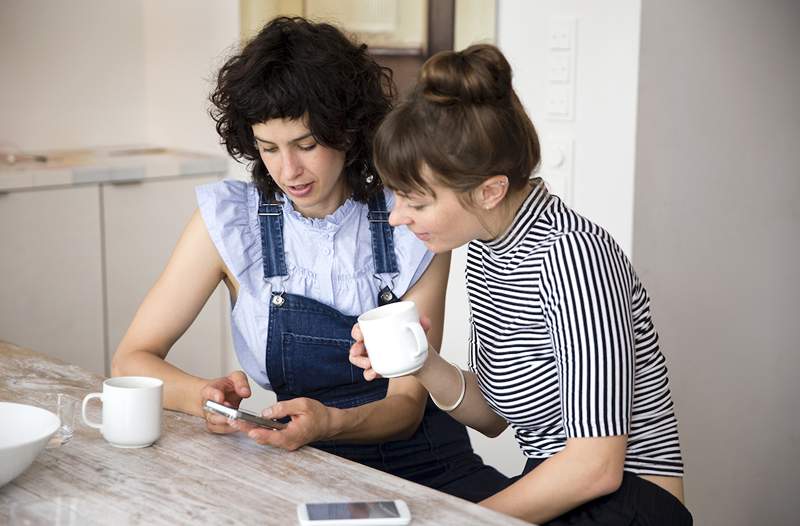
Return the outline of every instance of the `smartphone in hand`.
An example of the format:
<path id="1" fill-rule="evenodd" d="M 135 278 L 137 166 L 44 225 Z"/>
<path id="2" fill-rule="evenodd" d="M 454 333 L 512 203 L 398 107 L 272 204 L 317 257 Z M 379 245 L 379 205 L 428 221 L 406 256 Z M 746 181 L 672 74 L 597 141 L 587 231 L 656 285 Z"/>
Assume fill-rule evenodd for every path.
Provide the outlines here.
<path id="1" fill-rule="evenodd" d="M 225 416 L 231 419 L 240 420 L 247 422 L 260 427 L 275 430 L 280 430 L 285 428 L 286 424 L 274 419 L 267 419 L 242 409 L 237 409 L 220 404 L 210 400 L 206 400 L 204 406 L 204 410 Z"/>

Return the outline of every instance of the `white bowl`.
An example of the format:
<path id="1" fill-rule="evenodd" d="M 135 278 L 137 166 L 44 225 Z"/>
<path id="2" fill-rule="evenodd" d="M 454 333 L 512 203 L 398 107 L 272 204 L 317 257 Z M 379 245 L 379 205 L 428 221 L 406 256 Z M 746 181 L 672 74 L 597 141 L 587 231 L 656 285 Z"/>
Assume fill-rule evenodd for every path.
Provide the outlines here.
<path id="1" fill-rule="evenodd" d="M 0 402 L 0 459 L 0 486 L 5 485 L 26 470 L 45 446 L 52 435 L 58 430 L 60 423 L 59 417 L 47 410 L 37 407 L 28 405 L 4 402 Z"/>

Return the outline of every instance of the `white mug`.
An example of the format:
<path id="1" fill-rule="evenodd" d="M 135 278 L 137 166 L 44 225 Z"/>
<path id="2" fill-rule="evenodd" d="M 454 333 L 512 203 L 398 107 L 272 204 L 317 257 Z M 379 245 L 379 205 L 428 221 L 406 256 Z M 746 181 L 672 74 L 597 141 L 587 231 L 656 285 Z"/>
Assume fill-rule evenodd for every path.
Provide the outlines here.
<path id="1" fill-rule="evenodd" d="M 423 366 L 427 357 L 428 345 L 426 335 L 419 322 L 419 316 L 415 303 L 411 301 L 402 301 L 371 309 L 357 318 L 373 370 L 382 376 L 388 378 L 406 375 L 415 372 Z"/>
<path id="2" fill-rule="evenodd" d="M 159 438 L 161 430 L 163 381 L 157 378 L 128 376 L 110 378 L 104 381 L 102 393 L 92 393 L 85 396 L 82 405 L 82 417 L 86 425 L 100 430 L 104 438 L 113 446 L 124 448 L 139 448 L 149 446 Z M 86 412 L 88 402 L 93 398 L 99 398 L 102 403 L 102 422 L 96 423 L 89 420 Z"/>

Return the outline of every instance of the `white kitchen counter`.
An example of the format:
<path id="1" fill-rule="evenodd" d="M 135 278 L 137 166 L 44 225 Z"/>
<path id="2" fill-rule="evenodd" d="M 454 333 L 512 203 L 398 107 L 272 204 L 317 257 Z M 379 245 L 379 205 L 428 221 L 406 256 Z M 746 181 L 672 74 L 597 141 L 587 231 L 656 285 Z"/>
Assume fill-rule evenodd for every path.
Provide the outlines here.
<path id="1" fill-rule="evenodd" d="M 54 152 L 36 152 L 36 161 L 29 155 L 20 155 L 15 163 L 10 163 L 4 158 L 0 158 L 0 193 L 38 188 L 87 184 L 136 182 L 148 179 L 221 173 L 227 171 L 227 157 L 152 147 L 121 147 Z"/>

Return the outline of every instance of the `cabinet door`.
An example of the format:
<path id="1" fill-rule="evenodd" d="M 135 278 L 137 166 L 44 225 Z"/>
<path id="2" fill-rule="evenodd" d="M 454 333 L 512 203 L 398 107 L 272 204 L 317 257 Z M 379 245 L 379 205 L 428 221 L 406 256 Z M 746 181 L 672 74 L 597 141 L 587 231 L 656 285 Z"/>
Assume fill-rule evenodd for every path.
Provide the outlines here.
<path id="1" fill-rule="evenodd" d="M 99 196 L 98 186 L 91 186 L 23 191 L 0 194 L 0 314 L 0 339 L 53 356 L 101 374 L 106 370 L 104 349 L 101 238 Z"/>
<path id="2" fill-rule="evenodd" d="M 106 184 L 102 185 L 107 289 L 108 352 L 112 356 L 144 297 L 162 272 L 181 234 L 197 205 L 194 188 L 199 185 L 220 180 L 217 176 L 185 177 L 157 180 L 128 184 Z M 211 378 L 222 375 L 225 343 L 223 339 L 224 307 L 227 290 L 221 283 L 193 324 L 171 349 L 167 361 L 194 375 Z"/>

